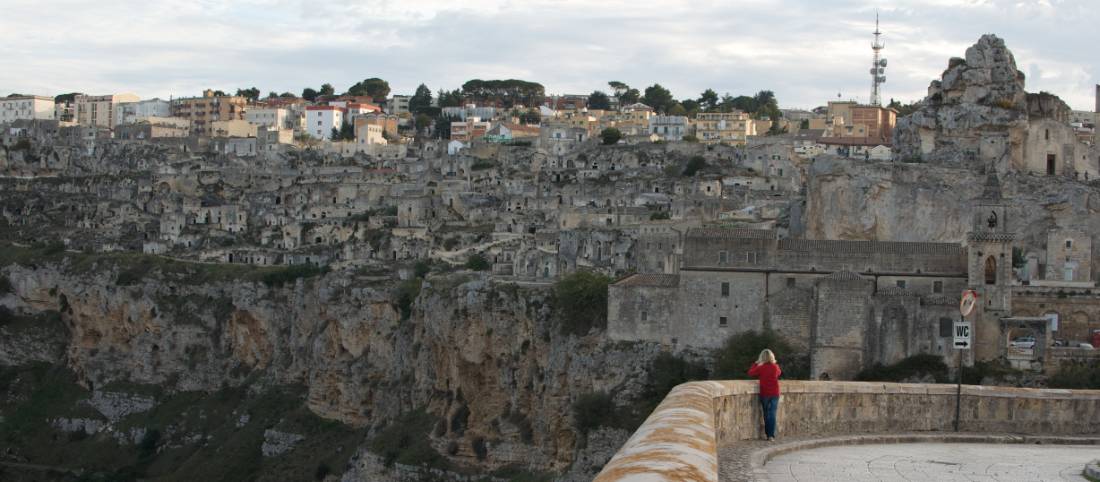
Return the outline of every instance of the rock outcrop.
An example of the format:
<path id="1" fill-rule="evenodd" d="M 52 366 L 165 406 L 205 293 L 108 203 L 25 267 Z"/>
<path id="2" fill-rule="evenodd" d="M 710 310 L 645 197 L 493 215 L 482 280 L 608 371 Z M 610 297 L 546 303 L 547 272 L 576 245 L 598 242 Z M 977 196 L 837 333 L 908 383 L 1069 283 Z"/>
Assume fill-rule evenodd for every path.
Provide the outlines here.
<path id="1" fill-rule="evenodd" d="M 965 58 L 951 58 L 940 80 L 933 80 L 921 108 L 909 116 L 899 119 L 894 134 L 894 158 L 904 160 L 919 160 L 936 163 L 959 164 L 966 166 L 985 166 L 992 162 L 999 166 L 1007 166 L 1014 156 L 1021 156 L 1027 123 L 1027 95 L 1024 89 L 1025 75 L 1017 69 L 1014 58 L 1001 39 L 992 34 L 982 36 L 976 44 L 967 49 Z"/>

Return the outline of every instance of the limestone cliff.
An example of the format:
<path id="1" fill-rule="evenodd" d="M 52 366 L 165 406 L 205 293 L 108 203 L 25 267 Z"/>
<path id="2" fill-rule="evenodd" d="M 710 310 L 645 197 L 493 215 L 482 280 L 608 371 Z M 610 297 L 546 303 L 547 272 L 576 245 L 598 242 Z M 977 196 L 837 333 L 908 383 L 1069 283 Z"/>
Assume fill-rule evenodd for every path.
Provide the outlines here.
<path id="1" fill-rule="evenodd" d="M 637 391 L 649 361 L 658 353 L 655 346 L 610 344 L 597 332 L 581 338 L 561 335 L 552 318 L 545 290 L 490 283 L 487 277 L 464 273 L 428 277 L 406 320 L 392 304 L 389 283 L 370 282 L 345 271 L 277 287 L 254 281 L 221 280 L 199 284 L 155 269 L 139 282 L 122 287 L 116 283 L 118 268 L 106 262 L 85 266 L 88 261 L 66 257 L 46 263 L 12 264 L 2 271 L 12 281 L 11 294 L 0 296 L 0 303 L 19 313 L 58 311 L 63 328 L 45 332 L 26 331 L 14 338 L 6 330 L 0 348 L 0 364 L 14 365 L 38 359 L 66 365 L 92 390 L 121 382 L 156 385 L 171 391 L 216 391 L 226 386 L 267 385 L 304 385 L 309 408 L 318 415 L 370 430 L 379 429 L 402 413 L 421 407 L 442 421 L 432 432 L 432 445 L 459 465 L 486 470 L 509 465 L 556 473 L 566 472 L 575 458 L 608 457 L 584 452 L 571 418 L 571 404 L 581 392 L 616 389 L 625 394 Z M 591 471 L 603 464 L 598 460 L 574 469 Z"/>

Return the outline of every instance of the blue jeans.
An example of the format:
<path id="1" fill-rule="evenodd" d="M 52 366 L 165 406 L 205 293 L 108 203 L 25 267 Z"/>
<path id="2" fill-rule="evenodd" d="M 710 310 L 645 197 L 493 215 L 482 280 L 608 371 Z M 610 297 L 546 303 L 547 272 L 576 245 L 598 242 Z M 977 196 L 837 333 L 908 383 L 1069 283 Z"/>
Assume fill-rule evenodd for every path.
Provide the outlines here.
<path id="1" fill-rule="evenodd" d="M 770 438 L 775 436 L 776 416 L 779 400 L 779 396 L 760 396 L 759 398 L 765 425 L 765 435 Z"/>

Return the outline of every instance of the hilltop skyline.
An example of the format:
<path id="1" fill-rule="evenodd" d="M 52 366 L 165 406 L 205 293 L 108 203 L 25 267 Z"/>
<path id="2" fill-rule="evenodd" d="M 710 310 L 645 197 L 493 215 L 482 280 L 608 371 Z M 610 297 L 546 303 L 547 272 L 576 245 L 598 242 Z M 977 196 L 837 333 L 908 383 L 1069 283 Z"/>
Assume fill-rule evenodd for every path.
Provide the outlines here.
<path id="1" fill-rule="evenodd" d="M 880 14 L 889 65 L 882 100 L 916 101 L 946 66 L 945 58 L 960 56 L 984 32 L 1004 37 L 1026 77 L 1028 91 L 1051 91 L 1079 110 L 1092 110 L 1099 63 L 1084 46 L 1100 44 L 1100 36 L 1090 28 L 1099 18 L 1086 1 L 1013 2 L 990 0 L 912 0 L 880 5 L 851 1 L 832 2 L 824 12 L 812 2 L 697 2 L 655 7 L 614 1 L 589 6 L 580 1 L 516 3 L 504 0 L 453 2 L 329 2 L 319 6 L 293 1 L 205 2 L 158 2 L 154 6 L 127 0 L 92 9 L 68 2 L 14 2 L 0 21 L 0 34 L 10 68 L 0 74 L 0 96 L 12 92 L 46 95 L 75 91 L 91 93 L 133 92 L 145 97 L 198 96 L 205 87 L 227 90 L 256 86 L 262 91 L 293 92 L 331 82 L 339 92 L 368 76 L 389 80 L 393 93 L 411 94 L 420 82 L 434 90 L 457 88 L 468 79 L 515 78 L 542 83 L 551 94 L 583 94 L 607 89 L 607 80 L 618 80 L 640 89 L 657 82 L 670 89 L 677 99 L 695 98 L 706 88 L 737 95 L 772 89 L 784 108 L 812 108 L 838 97 L 866 102 L 871 88 L 867 72 L 876 6 Z M 47 17 L 52 28 L 25 29 Z"/>

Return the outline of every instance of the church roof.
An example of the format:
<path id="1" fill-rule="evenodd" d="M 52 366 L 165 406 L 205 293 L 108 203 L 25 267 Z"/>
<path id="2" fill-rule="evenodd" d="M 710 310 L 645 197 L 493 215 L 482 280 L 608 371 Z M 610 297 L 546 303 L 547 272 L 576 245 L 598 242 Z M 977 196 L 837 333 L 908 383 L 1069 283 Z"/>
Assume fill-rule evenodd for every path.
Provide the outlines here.
<path id="1" fill-rule="evenodd" d="M 774 239 L 776 236 L 773 230 L 760 229 L 733 228 L 692 228 L 687 232 L 687 237 L 692 238 L 727 239 Z"/>
<path id="2" fill-rule="evenodd" d="M 942 255 L 961 255 L 965 253 L 963 247 L 956 243 L 914 242 L 880 241 L 846 240 L 817 240 L 795 239 L 786 238 L 779 240 L 779 250 L 831 253 L 877 253 L 910 255 L 919 254 Z"/>
<path id="3" fill-rule="evenodd" d="M 864 278 L 857 274 L 853 272 L 849 271 L 839 271 L 828 275 L 822 278 L 826 280 L 849 281 L 857 281 L 864 280 Z"/>

